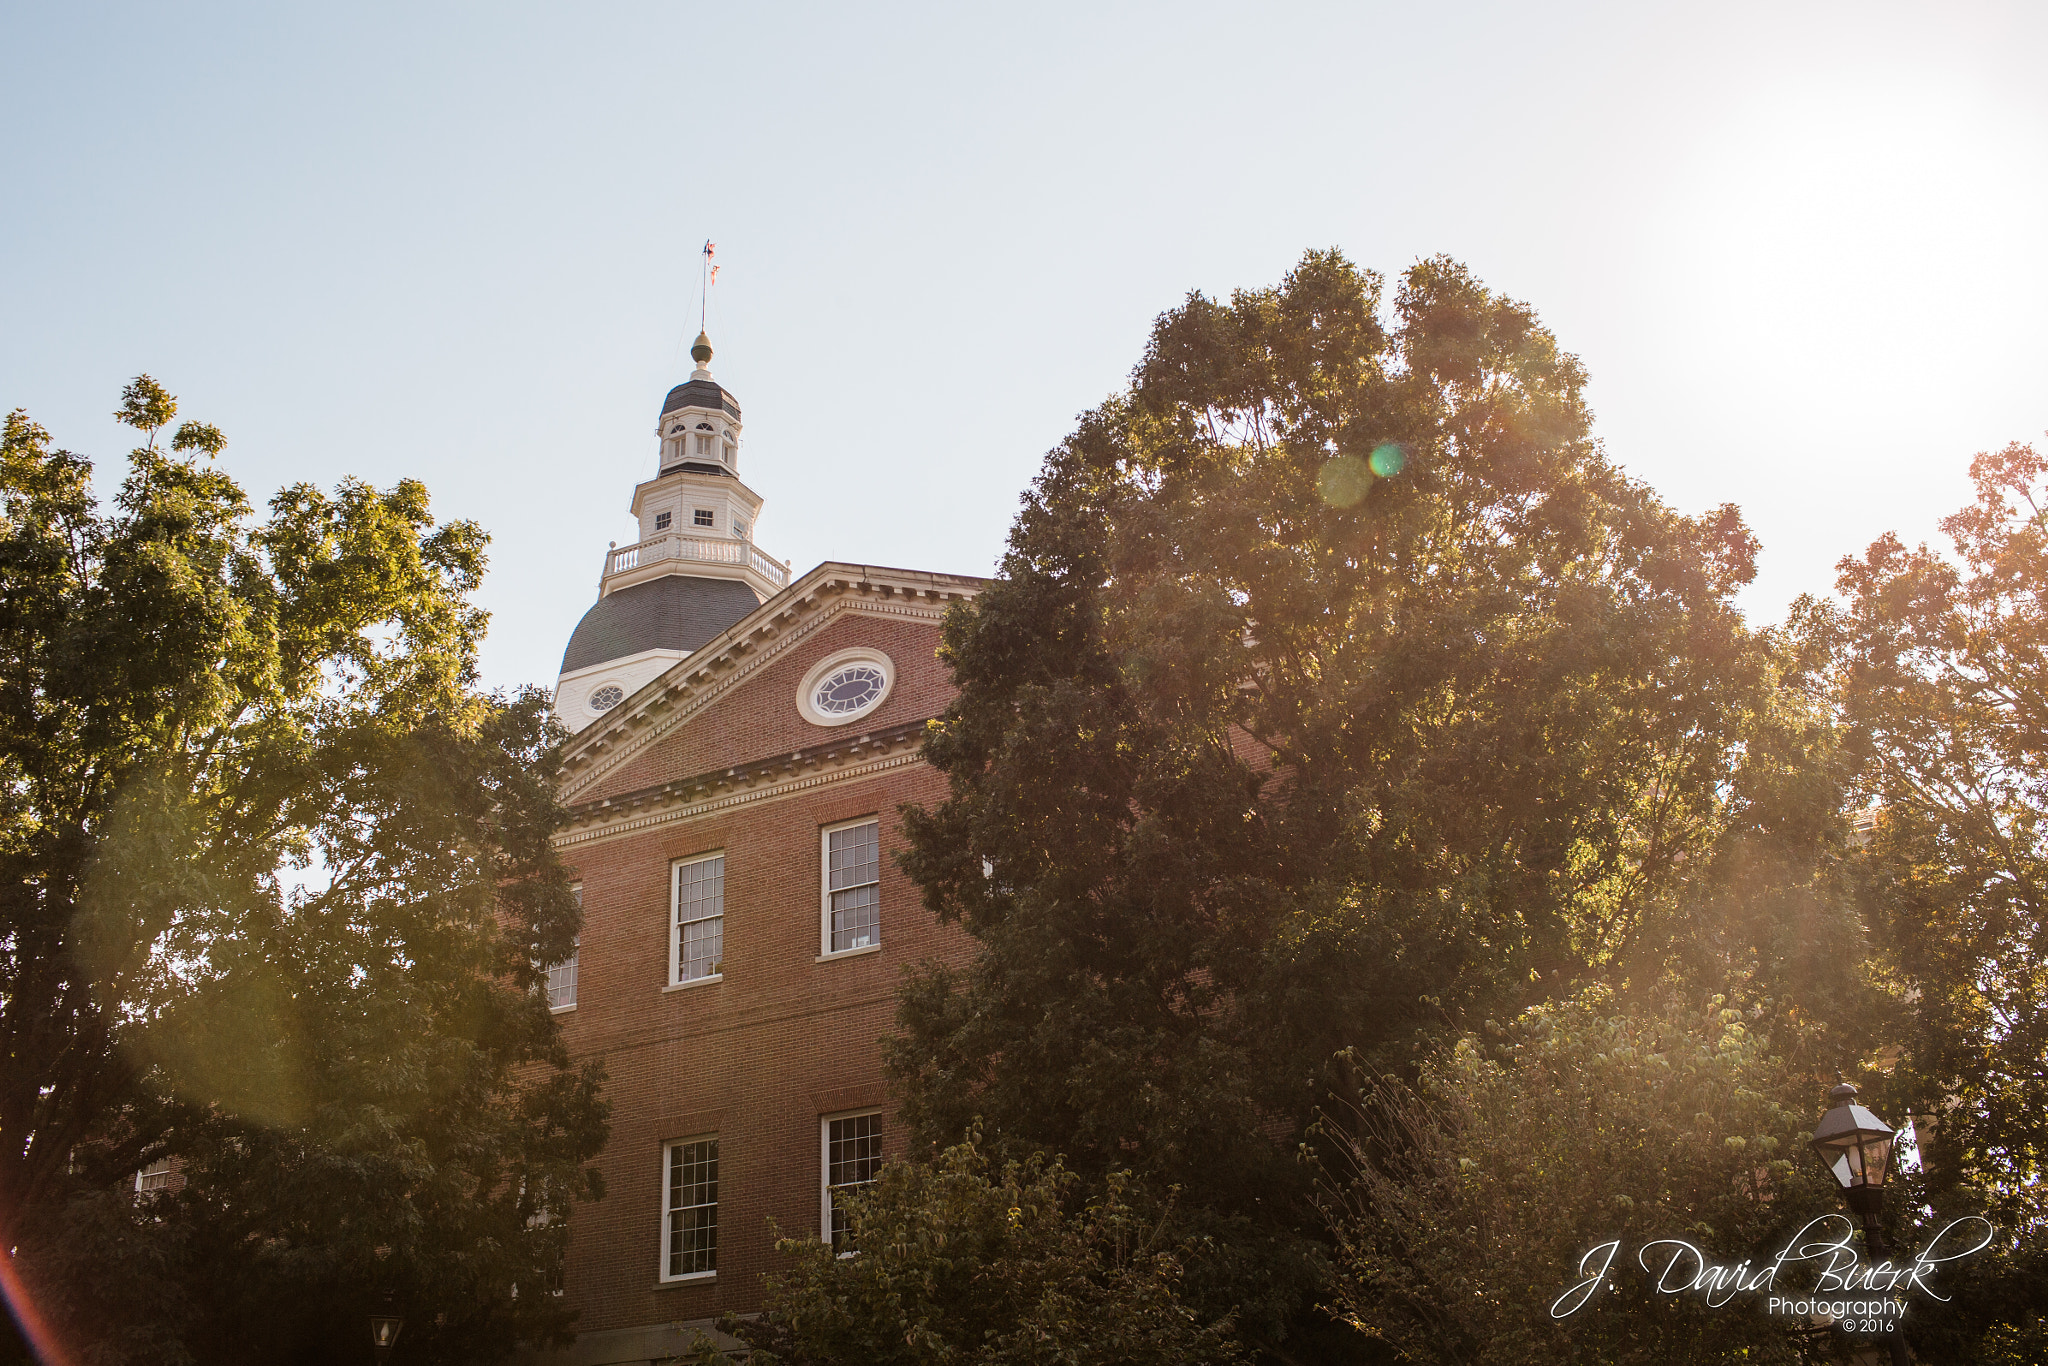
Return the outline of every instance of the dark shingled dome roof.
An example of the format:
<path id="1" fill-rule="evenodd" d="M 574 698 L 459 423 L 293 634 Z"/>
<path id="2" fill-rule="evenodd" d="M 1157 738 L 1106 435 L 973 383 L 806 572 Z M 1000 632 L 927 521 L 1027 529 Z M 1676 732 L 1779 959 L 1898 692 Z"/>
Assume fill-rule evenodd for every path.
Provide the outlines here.
<path id="1" fill-rule="evenodd" d="M 656 648 L 692 652 L 759 607 L 759 599 L 743 582 L 671 575 L 626 587 L 600 598 L 582 617 L 567 646 L 560 670 L 564 674 Z"/>
<path id="2" fill-rule="evenodd" d="M 669 391 L 662 409 L 662 415 L 686 407 L 722 409 L 736 421 L 741 420 L 741 411 L 735 399 L 716 382 L 709 380 L 692 380 L 676 386 Z"/>

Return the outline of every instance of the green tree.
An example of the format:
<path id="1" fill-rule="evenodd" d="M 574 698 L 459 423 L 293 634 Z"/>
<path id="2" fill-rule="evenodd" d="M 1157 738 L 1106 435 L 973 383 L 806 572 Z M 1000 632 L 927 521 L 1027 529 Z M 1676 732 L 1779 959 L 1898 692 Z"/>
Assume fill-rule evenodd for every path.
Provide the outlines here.
<path id="1" fill-rule="evenodd" d="M 109 510 L 94 501 L 89 461 L 59 449 L 20 411 L 8 416 L 0 459 L 0 1104 L 0 1234 L 65 1351 L 93 1362 L 353 1361 L 366 1312 L 390 1292 L 407 1314 L 406 1355 L 418 1361 L 488 1360 L 563 1331 L 568 1314 L 553 1296 L 571 1202 L 599 1194 L 589 1160 L 606 1134 L 596 1072 L 573 1073 L 538 987 L 537 965 L 566 955 L 580 915 L 548 838 L 560 817 L 549 782 L 550 723 L 544 696 L 482 697 L 475 689 L 485 537 L 471 522 L 434 523 L 422 485 L 285 488 L 260 520 L 213 459 L 224 443 L 217 429 L 186 421 L 164 442 L 176 402 L 147 375 L 127 386 L 117 416 L 144 435 Z M 164 1157 L 179 1164 L 173 1188 L 136 1198 L 134 1173 Z"/>
<path id="2" fill-rule="evenodd" d="M 749 1361 L 790 1366 L 1222 1366 L 1245 1359 L 1225 1320 L 1208 1322 L 1180 1301 L 1178 1289 L 1189 1247 L 1175 1241 L 1164 1221 L 1145 1217 L 1124 1198 L 1122 1175 L 1111 1176 L 1097 1197 L 1083 1201 L 1075 1174 L 1035 1157 L 994 1172 L 972 1137 L 925 1164 L 890 1163 L 872 1188 L 848 1198 L 853 1257 L 813 1238 L 783 1240 L 777 1247 L 794 1261 L 790 1270 L 770 1278 L 767 1304 L 760 1319 L 725 1325 L 754 1349 Z"/>
<path id="3" fill-rule="evenodd" d="M 1599 978 L 1653 981 L 1674 971 L 1726 990 L 1768 975 L 1785 1010 L 1831 1020 L 1857 1002 L 1855 922 L 1836 884 L 1840 833 L 1823 710 L 1798 680 L 1802 645 L 1747 632 L 1731 597 L 1751 577 L 1754 543 L 1733 507 L 1682 517 L 1613 467 L 1591 436 L 1582 369 L 1533 316 L 1441 258 L 1409 270 L 1386 318 L 1380 278 L 1315 251 L 1279 286 L 1217 302 L 1196 294 L 1159 321 L 1129 390 L 1084 416 L 1029 492 L 995 583 L 947 624 L 943 651 L 961 691 L 926 746 L 951 788 L 935 809 L 908 812 L 909 867 L 933 912 L 962 922 L 979 943 L 970 967 L 927 971 L 907 986 L 890 1063 L 909 1120 L 925 1140 L 949 1142 L 979 1113 L 998 1152 L 1061 1151 L 1087 1179 L 1129 1166 L 1143 1190 L 1182 1189 L 1181 1218 L 1225 1252 L 1189 1267 L 1189 1294 L 1225 1309 L 1269 1352 L 1307 1355 L 1327 1255 L 1294 1150 L 1331 1085 L 1339 1049 L 1396 1072 L 1445 1037 Z"/>
<path id="4" fill-rule="evenodd" d="M 2048 1203 L 2041 1194 L 2048 1171 L 2048 761 L 2048 459 L 2017 443 L 1972 461 L 1975 502 L 1942 522 L 1952 554 L 1885 537 L 1839 567 L 1840 604 L 1804 604 L 1813 635 L 1830 639 L 1837 652 L 1839 697 L 1862 798 L 1875 809 L 1863 870 L 1864 905 L 1875 932 L 1881 972 L 1900 1008 L 1890 1041 L 1898 1046 L 1898 1064 L 1878 1099 L 1894 1119 L 1914 1112 L 1929 1155 L 1927 1180 L 1944 1210 L 1980 1206 L 2013 1240 L 1974 1271 L 1980 1283 L 1945 1320 L 1942 1350 L 1961 1360 L 1988 1323 L 2004 1323 L 1999 1342 L 2039 1341 L 2034 1312 L 2048 1294 Z"/>
<path id="5" fill-rule="evenodd" d="M 1403 1362 L 1463 1364 L 1572 1360 L 1654 1363 L 1796 1360 L 1782 1320 L 1767 1319 L 1747 1299 L 1717 1311 L 1694 1297 L 1659 1296 L 1631 1260 L 1652 1239 L 1686 1238 L 1722 1264 L 1767 1259 L 1789 1234 L 1820 1213 L 1840 1212 L 1835 1191 L 1805 1146 L 1815 1118 L 1812 1079 L 1779 1057 L 1753 1025 L 1765 1010 L 1738 1011 L 1716 996 L 1702 1008 L 1677 996 L 1627 1004 L 1595 987 L 1567 1001 L 1532 1008 L 1508 1028 L 1460 1039 L 1427 1062 L 1416 1087 L 1385 1076 L 1361 1079 L 1356 1101 L 1330 1112 L 1326 1200 L 1339 1274 L 1333 1301 L 1349 1322 L 1393 1347 Z M 1585 1253 L 1617 1239 L 1617 1271 L 1595 1299 L 1561 1319 L 1551 1312 Z"/>

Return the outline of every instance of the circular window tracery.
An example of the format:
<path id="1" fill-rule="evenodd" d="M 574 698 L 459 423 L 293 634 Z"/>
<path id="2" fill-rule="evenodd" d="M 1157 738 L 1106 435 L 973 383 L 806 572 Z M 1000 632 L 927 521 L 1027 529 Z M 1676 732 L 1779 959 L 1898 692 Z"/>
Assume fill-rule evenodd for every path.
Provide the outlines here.
<path id="1" fill-rule="evenodd" d="M 609 684 L 595 690 L 588 699 L 588 707 L 593 712 L 605 712 L 615 707 L 623 701 L 625 695 L 621 687 Z"/>
<path id="2" fill-rule="evenodd" d="M 894 684 L 894 665 L 885 654 L 872 649 L 858 647 L 837 652 L 814 664 L 799 687 L 797 701 L 801 713 L 814 724 L 826 727 L 846 724 L 874 711 L 888 696 Z"/>
<path id="3" fill-rule="evenodd" d="M 823 678 L 813 690 L 813 704 L 817 710 L 829 716 L 850 716 L 868 708 L 878 701 L 886 685 L 885 675 L 879 667 L 868 663 L 857 663 L 840 668 Z"/>

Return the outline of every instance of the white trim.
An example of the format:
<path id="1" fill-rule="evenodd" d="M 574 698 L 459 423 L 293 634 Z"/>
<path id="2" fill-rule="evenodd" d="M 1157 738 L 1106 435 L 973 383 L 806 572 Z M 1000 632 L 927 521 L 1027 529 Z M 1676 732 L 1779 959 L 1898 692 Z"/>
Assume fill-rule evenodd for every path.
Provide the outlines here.
<path id="1" fill-rule="evenodd" d="M 731 784 L 720 784 L 716 795 L 695 800 L 674 799 L 648 813 L 624 819 L 614 817 L 594 819 L 553 836 L 558 850 L 625 837 L 662 825 L 695 819 L 740 805 L 785 800 L 830 783 L 862 781 L 893 769 L 924 762 L 921 752 L 914 743 L 902 751 L 865 764 L 846 765 L 778 782 L 765 782 L 756 787 L 734 791 Z M 644 804 L 636 803 L 627 809 L 639 812 Z"/>
<path id="2" fill-rule="evenodd" d="M 981 579 L 825 561 L 765 600 L 760 608 L 667 669 L 620 708 L 605 714 L 605 724 L 583 726 L 563 751 L 560 799 L 573 805 L 611 774 L 771 664 L 844 612 L 938 624 L 953 603 L 974 599 L 988 582 Z"/>
<path id="3" fill-rule="evenodd" d="M 682 982 L 673 982 L 661 989 L 663 994 L 686 990 L 723 981 L 723 973 L 719 972 Z"/>
<path id="4" fill-rule="evenodd" d="M 668 1275 L 670 1223 L 669 1189 L 671 1154 L 675 1148 L 693 1143 L 719 1142 L 721 1135 L 715 1131 L 663 1141 L 659 1147 L 660 1164 L 658 1186 L 658 1270 L 657 1289 L 686 1284 L 707 1282 L 716 1279 L 717 1269 L 674 1276 Z M 717 1159 L 721 1169 L 719 1175 L 721 1201 L 713 1202 L 714 1211 L 722 1201 L 723 1158 L 722 1145 Z M 713 1260 L 717 1260 L 718 1244 L 714 1235 Z"/>
<path id="5" fill-rule="evenodd" d="M 873 1115 L 879 1117 L 884 1114 L 884 1106 L 864 1106 L 835 1112 L 819 1116 L 820 1155 L 819 1178 L 821 1240 L 829 1246 L 831 1242 L 830 1130 L 832 1122 Z"/>
<path id="6" fill-rule="evenodd" d="M 559 677 L 555 695 L 555 712 L 574 733 L 616 718 L 631 704 L 637 691 L 686 657 L 682 651 L 660 649 L 645 651 L 597 663 Z M 605 712 L 591 712 L 586 705 L 589 694 L 604 683 L 616 683 L 626 692 L 626 700 Z"/>
<path id="7" fill-rule="evenodd" d="M 576 1010 L 580 982 L 580 928 L 572 939 L 571 953 L 565 960 L 543 966 L 542 991 L 549 1004 L 551 1014 L 563 1014 Z M 555 975 L 565 967 L 570 970 L 567 1002 L 557 1002 Z M 583 885 L 578 882 L 572 885 L 572 892 L 581 913 L 583 902 Z"/>
<path id="8" fill-rule="evenodd" d="M 819 827 L 821 931 L 819 961 L 851 955 L 881 948 L 879 916 L 879 889 L 881 866 L 880 818 L 878 812 L 865 815 Z M 830 886 L 830 836 L 835 832 L 867 825 L 876 825 L 877 873 L 877 920 L 874 943 L 837 951 L 832 949 L 832 890 Z"/>
<path id="9" fill-rule="evenodd" d="M 878 953 L 882 950 L 883 944 L 873 943 L 862 947 L 833 952 L 829 951 L 820 954 L 814 958 L 815 964 Z"/>
<path id="10" fill-rule="evenodd" d="M 888 655 L 874 647 L 856 646 L 837 651 L 817 661 L 805 675 L 797 690 L 797 706 L 804 719 L 814 725 L 830 728 L 847 725 L 866 717 L 884 704 L 892 693 L 896 675 L 895 665 Z M 860 710 L 842 715 L 827 714 L 816 709 L 813 696 L 815 689 L 829 674 L 846 665 L 865 662 L 879 668 L 883 675 L 883 686 L 877 697 Z"/>
<path id="11" fill-rule="evenodd" d="M 682 869 L 715 859 L 723 861 L 726 852 L 721 848 L 671 860 L 671 893 L 669 911 L 668 990 L 721 979 L 723 970 L 710 973 L 702 977 L 685 979 L 680 976 L 681 968 L 680 875 Z M 720 909 L 717 918 L 720 922 L 720 965 L 723 960 L 723 910 L 724 870 L 721 866 L 719 887 Z"/>

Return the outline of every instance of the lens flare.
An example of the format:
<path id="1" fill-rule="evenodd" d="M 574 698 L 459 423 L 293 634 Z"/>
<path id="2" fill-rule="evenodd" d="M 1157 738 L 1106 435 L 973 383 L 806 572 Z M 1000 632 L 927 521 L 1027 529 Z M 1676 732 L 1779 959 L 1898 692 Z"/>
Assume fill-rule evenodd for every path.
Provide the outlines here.
<path id="1" fill-rule="evenodd" d="M 1369 458 L 1369 466 L 1373 474 L 1382 477 L 1391 477 L 1399 474 L 1405 466 L 1405 455 L 1400 446 L 1393 443 L 1383 443 L 1373 450 Z"/>
<path id="2" fill-rule="evenodd" d="M 23 1284 L 15 1267 L 12 1251 L 0 1248 L 0 1295 L 4 1297 L 22 1336 L 42 1366 L 75 1366 L 76 1359 L 58 1339 L 49 1323 Z"/>
<path id="3" fill-rule="evenodd" d="M 1318 490 L 1324 501 L 1334 507 L 1349 508 L 1358 504 L 1366 495 L 1374 479 L 1374 474 L 1365 461 L 1349 455 L 1339 455 L 1327 461 L 1318 475 Z"/>

